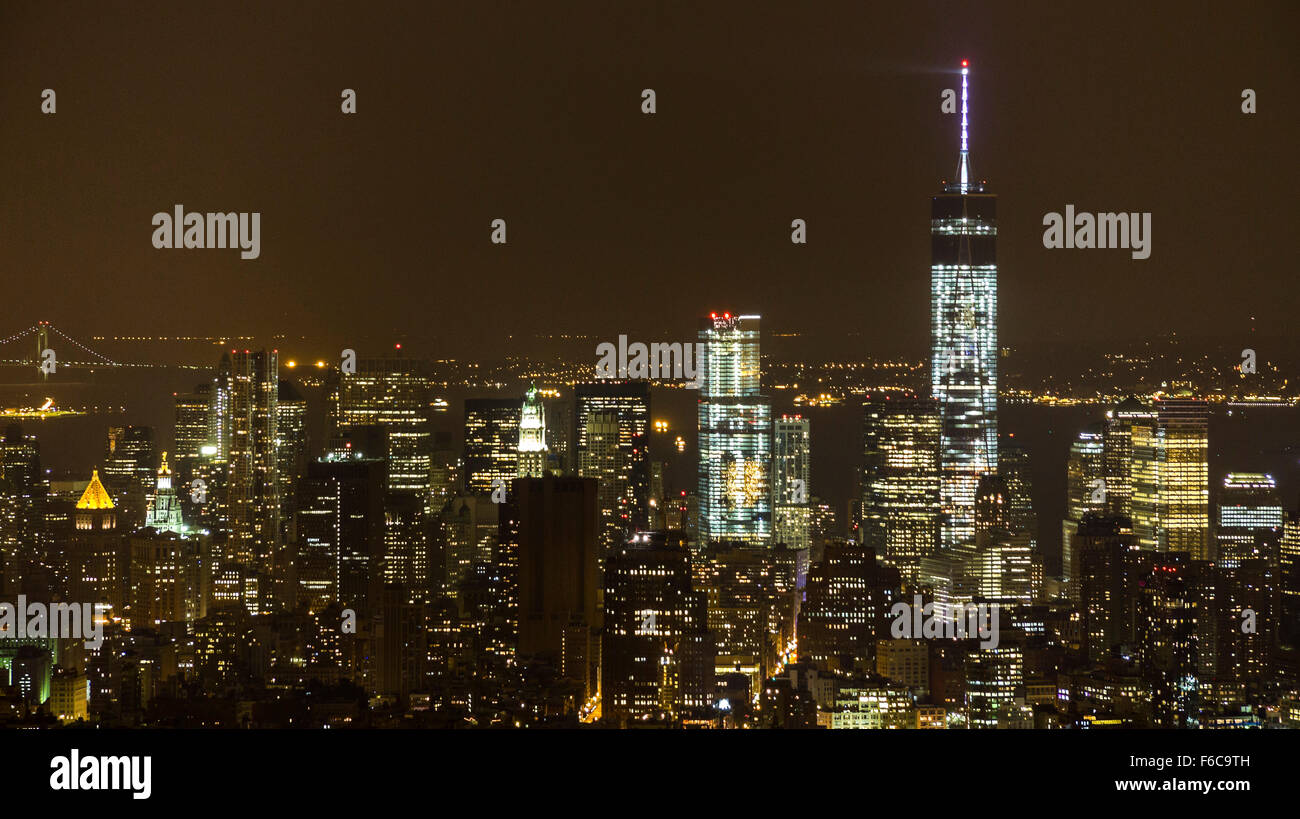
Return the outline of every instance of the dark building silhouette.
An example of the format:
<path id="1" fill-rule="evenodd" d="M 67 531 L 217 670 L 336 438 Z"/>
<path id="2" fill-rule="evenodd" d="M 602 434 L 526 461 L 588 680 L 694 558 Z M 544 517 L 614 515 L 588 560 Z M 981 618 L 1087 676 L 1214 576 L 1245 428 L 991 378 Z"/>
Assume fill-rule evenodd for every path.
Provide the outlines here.
<path id="1" fill-rule="evenodd" d="M 901 579 L 898 569 L 878 564 L 872 547 L 851 543 L 828 543 L 821 561 L 812 565 L 808 575 L 805 600 L 799 617 L 798 638 L 799 661 L 811 663 L 824 670 L 875 669 L 875 641 L 878 635 L 888 636 L 889 609 L 900 592 Z"/>
<path id="2" fill-rule="evenodd" d="M 711 706 L 714 684 L 714 643 L 707 630 L 707 604 L 705 595 L 692 589 L 688 546 L 684 534 L 674 531 L 637 532 L 623 547 L 608 555 L 605 571 L 605 617 L 601 643 L 602 710 L 604 719 L 611 725 L 625 725 L 628 721 L 645 718 L 679 720 Z"/>
<path id="3" fill-rule="evenodd" d="M 545 477 L 541 478 L 519 478 L 513 482 L 506 516 L 517 517 L 519 621 L 519 654 L 550 658 L 566 677 L 580 681 L 594 692 L 593 669 L 598 589 L 597 483 L 594 479 Z"/>

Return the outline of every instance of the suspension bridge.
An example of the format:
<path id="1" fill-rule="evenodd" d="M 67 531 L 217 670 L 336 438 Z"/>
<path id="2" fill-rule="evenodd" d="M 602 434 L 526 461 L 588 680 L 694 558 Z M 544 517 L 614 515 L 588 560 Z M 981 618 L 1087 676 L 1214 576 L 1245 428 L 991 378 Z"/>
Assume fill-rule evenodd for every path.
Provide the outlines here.
<path id="1" fill-rule="evenodd" d="M 210 365 L 136 362 L 118 361 L 91 348 L 47 321 L 39 321 L 34 325 L 0 339 L 0 367 L 33 367 L 43 380 L 48 380 L 49 375 L 64 367 L 77 368 L 173 368 L 199 370 L 210 369 Z M 33 353 L 31 357 L 24 356 L 24 352 Z M 23 355 L 15 359 L 12 355 Z"/>

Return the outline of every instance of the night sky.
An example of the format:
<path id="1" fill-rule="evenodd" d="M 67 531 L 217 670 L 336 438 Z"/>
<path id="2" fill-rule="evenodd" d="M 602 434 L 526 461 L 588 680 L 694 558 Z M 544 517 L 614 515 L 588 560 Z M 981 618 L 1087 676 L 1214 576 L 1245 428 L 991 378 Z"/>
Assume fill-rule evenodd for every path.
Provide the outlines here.
<path id="1" fill-rule="evenodd" d="M 929 337 L 929 198 L 956 169 L 958 118 L 940 113 L 941 90 L 959 86 L 958 60 L 972 61 L 972 152 L 975 171 L 999 195 L 1001 343 L 1030 349 L 1038 341 L 1164 333 L 1234 333 L 1255 324 L 1264 333 L 1286 333 L 1300 305 L 1295 276 L 1298 96 L 1295 3 L 697 3 L 599 2 L 585 3 L 41 4 L 0 4 L 0 244 L 7 283 L 0 309 L 0 336 L 47 318 L 81 338 L 97 333 L 306 335 L 334 348 L 402 340 L 430 356 L 523 353 L 536 332 L 688 336 L 709 309 L 762 312 L 766 330 L 810 332 L 825 356 L 925 355 Z M 150 217 L 179 203 L 198 211 L 261 211 L 262 257 L 244 262 L 234 250 L 154 250 Z M 1153 255 L 1143 262 L 1120 250 L 1044 250 L 1042 216 L 1070 203 L 1080 210 L 1153 212 Z M 808 220 L 808 245 L 790 244 L 791 219 Z M 490 244 L 490 221 L 507 219 L 509 244 Z M 341 89 L 357 90 L 358 114 L 340 113 Z M 41 89 L 57 91 L 57 115 L 40 113 Z M 641 114 L 641 89 L 656 89 L 658 113 Z M 1241 113 L 1242 88 L 1258 92 L 1258 114 Z"/>

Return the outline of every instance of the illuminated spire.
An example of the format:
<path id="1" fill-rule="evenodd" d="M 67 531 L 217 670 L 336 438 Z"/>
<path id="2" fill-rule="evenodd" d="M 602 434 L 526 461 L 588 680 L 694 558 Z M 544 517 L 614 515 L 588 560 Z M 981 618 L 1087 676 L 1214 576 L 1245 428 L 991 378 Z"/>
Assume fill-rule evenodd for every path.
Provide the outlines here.
<path id="1" fill-rule="evenodd" d="M 949 189 L 964 194 L 981 188 L 973 182 L 973 174 L 971 170 L 969 152 L 969 91 L 968 80 L 970 68 L 968 60 L 961 60 L 962 87 L 961 98 L 961 127 L 959 165 L 956 176 L 956 182 Z"/>

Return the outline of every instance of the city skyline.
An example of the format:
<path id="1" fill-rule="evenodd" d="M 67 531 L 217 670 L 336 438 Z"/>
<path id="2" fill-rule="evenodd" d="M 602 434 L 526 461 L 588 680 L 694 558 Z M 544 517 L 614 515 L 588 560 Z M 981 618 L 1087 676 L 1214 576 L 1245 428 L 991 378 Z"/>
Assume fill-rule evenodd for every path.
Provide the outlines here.
<path id="1" fill-rule="evenodd" d="M 97 15 L 20 4 L 0 12 L 0 49 L 20 37 L 24 55 L 0 75 L 0 179 L 0 243 L 15 280 L 0 311 L 0 726 L 42 736 L 143 738 L 210 727 L 335 736 L 350 729 L 687 729 L 1033 730 L 1051 735 L 1100 729 L 1194 730 L 1214 741 L 1300 725 L 1300 344 L 1289 328 L 1300 294 L 1287 280 L 1297 83 L 1287 6 L 1268 0 L 1250 16 L 1129 9 L 1103 20 L 1090 5 L 912 4 L 890 11 L 835 0 L 814 9 L 643 6 L 357 9 L 338 3 L 258 7 L 224 19 L 196 6 L 130 16 L 110 3 Z"/>

